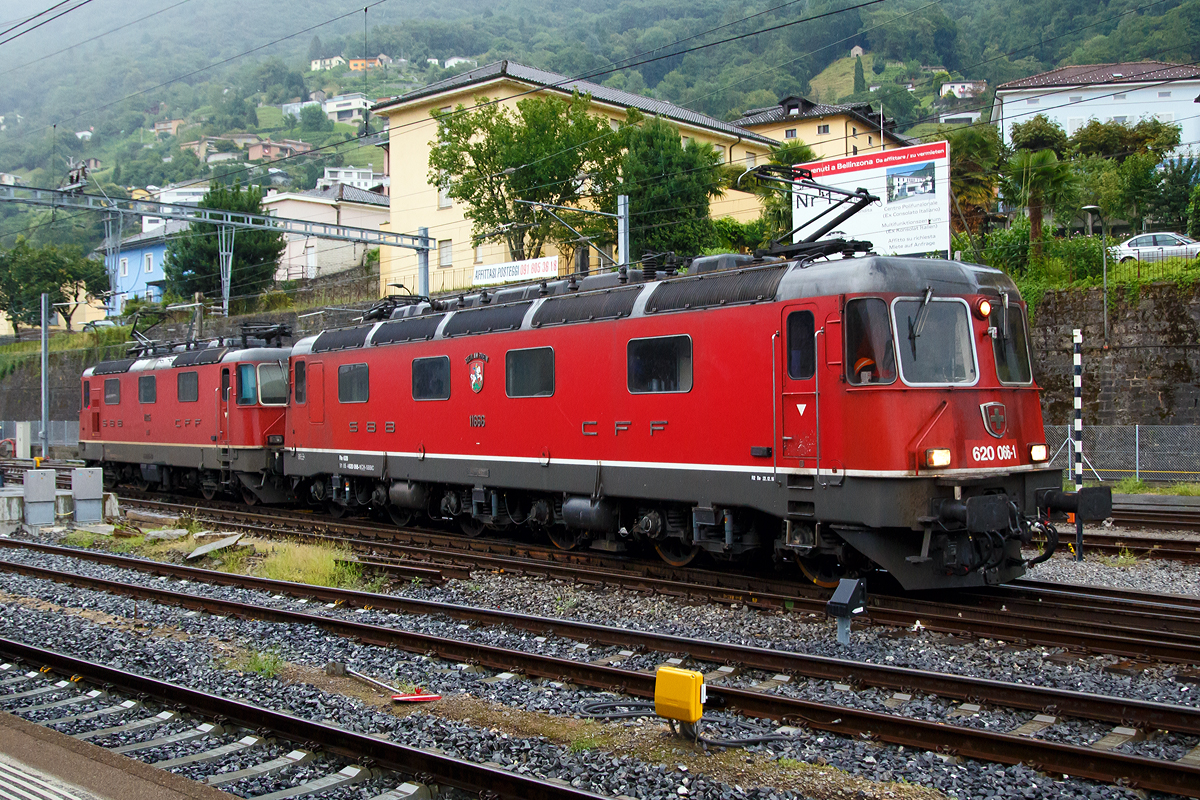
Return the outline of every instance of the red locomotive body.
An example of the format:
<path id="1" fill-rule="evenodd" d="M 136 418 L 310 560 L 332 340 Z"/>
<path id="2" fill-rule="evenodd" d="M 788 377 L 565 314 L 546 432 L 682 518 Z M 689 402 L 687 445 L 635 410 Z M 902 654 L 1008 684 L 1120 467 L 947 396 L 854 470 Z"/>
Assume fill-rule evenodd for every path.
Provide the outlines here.
<path id="1" fill-rule="evenodd" d="M 100 363 L 86 370 L 82 378 L 82 410 L 80 420 L 80 457 L 104 466 L 109 480 L 128 480 L 165 489 L 197 488 L 210 498 L 221 488 L 243 493 L 249 499 L 287 500 L 287 495 L 273 486 L 268 469 L 283 444 L 285 410 L 288 401 L 286 349 L 263 347 L 236 348 L 220 346 Z"/>
<path id="2" fill-rule="evenodd" d="M 637 271 L 586 278 L 575 290 L 566 282 L 473 295 L 446 309 L 424 303 L 400 309 L 387 321 L 323 333 L 294 346 L 284 469 L 317 502 L 388 507 L 401 522 L 413 511 L 460 522 L 468 533 L 525 523 L 545 530 L 558 545 L 622 549 L 629 538 L 651 542 L 668 562 L 684 563 L 702 548 L 721 558 L 768 549 L 825 575 L 849 566 L 882 565 L 910 589 L 1007 581 L 1024 571 L 1018 540 L 1038 511 L 1038 493 L 1061 487 L 1059 470 L 1048 470 L 1038 396 L 1031 372 L 1024 310 L 1013 282 L 997 270 L 948 261 L 876 257 L 809 263 L 722 258 L 696 260 L 689 275 L 655 281 Z"/>

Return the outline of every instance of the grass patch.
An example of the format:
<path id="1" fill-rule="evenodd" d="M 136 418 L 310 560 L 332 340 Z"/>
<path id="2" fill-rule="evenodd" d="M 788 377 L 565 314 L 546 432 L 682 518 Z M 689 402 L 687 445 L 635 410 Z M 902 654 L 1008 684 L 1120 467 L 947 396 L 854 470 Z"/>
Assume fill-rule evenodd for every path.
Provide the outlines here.
<path id="1" fill-rule="evenodd" d="M 245 671 L 254 672 L 265 678 L 273 678 L 277 676 L 284 665 L 283 659 L 275 651 L 260 651 L 250 650 L 238 666 Z"/>
<path id="2" fill-rule="evenodd" d="M 93 547 L 97 534 L 81 531 L 71 531 L 64 535 L 60 540 L 60 544 L 67 546 L 87 549 Z"/>
<path id="3" fill-rule="evenodd" d="M 146 540 L 144 536 L 134 536 L 132 537 L 114 539 L 112 546 L 109 548 L 111 552 L 122 554 L 127 554 L 132 552 L 144 545 Z"/>
<path id="4" fill-rule="evenodd" d="M 1116 555 L 1103 557 L 1104 564 L 1114 567 L 1129 567 L 1134 566 L 1139 563 L 1138 557 L 1123 546 Z"/>
<path id="5" fill-rule="evenodd" d="M 601 744 L 597 738 L 592 736 L 586 736 L 574 739 L 570 743 L 569 748 L 570 752 L 576 754 L 599 748 Z"/>
<path id="6" fill-rule="evenodd" d="M 346 551 L 329 545 L 290 543 L 273 543 L 268 554 L 255 571 L 258 576 L 279 580 L 331 587 L 350 588 L 358 586 L 363 578 L 359 565 L 346 561 L 351 555 Z"/>
<path id="7" fill-rule="evenodd" d="M 1153 484 L 1131 477 L 1127 477 L 1113 484 L 1113 494 L 1143 494 L 1169 496 L 1186 496 L 1193 497 L 1200 496 L 1200 483 Z"/>
<path id="8" fill-rule="evenodd" d="M 796 759 L 788 757 L 782 757 L 776 762 L 779 767 L 785 769 L 797 769 L 802 767 L 805 763 Z"/>

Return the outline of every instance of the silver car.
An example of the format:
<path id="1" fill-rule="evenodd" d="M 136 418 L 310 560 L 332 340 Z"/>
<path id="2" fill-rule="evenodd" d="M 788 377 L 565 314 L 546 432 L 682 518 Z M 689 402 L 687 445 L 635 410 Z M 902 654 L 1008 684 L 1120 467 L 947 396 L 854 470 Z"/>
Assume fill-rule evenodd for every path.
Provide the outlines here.
<path id="1" fill-rule="evenodd" d="M 1118 261 L 1123 262 L 1134 260 L 1147 261 L 1159 261 L 1171 258 L 1196 258 L 1200 253 L 1200 243 L 1186 236 L 1175 233 L 1146 233 L 1134 237 L 1124 242 L 1113 250 Z"/>

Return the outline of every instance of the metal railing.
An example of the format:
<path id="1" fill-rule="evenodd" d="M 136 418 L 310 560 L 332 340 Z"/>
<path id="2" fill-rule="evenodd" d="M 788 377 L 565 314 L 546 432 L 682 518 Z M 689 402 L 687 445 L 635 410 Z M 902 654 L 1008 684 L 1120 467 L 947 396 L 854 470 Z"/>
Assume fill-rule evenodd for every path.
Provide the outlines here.
<path id="1" fill-rule="evenodd" d="M 1084 426 L 1083 431 L 1084 478 L 1091 480 L 1117 481 L 1128 477 L 1144 481 L 1181 482 L 1200 482 L 1200 426 L 1126 425 L 1122 426 Z M 1045 430 L 1047 443 L 1053 456 L 1051 466 L 1069 470 L 1073 468 L 1073 452 L 1069 443 L 1070 425 L 1046 425 Z"/>

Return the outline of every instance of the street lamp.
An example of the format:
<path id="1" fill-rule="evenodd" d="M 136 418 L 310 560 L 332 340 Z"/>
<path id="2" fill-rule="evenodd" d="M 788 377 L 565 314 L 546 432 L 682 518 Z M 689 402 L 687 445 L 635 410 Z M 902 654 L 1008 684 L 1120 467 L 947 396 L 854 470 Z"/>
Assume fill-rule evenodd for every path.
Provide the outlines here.
<path id="1" fill-rule="evenodd" d="M 1102 252 L 1103 274 L 1103 295 L 1104 343 L 1107 348 L 1109 339 L 1108 322 L 1107 262 L 1106 224 L 1099 206 L 1093 205 L 1086 205 L 1081 208 L 1089 214 L 1089 234 L 1091 230 L 1091 217 L 1093 213 L 1100 217 L 1102 228 Z"/>

